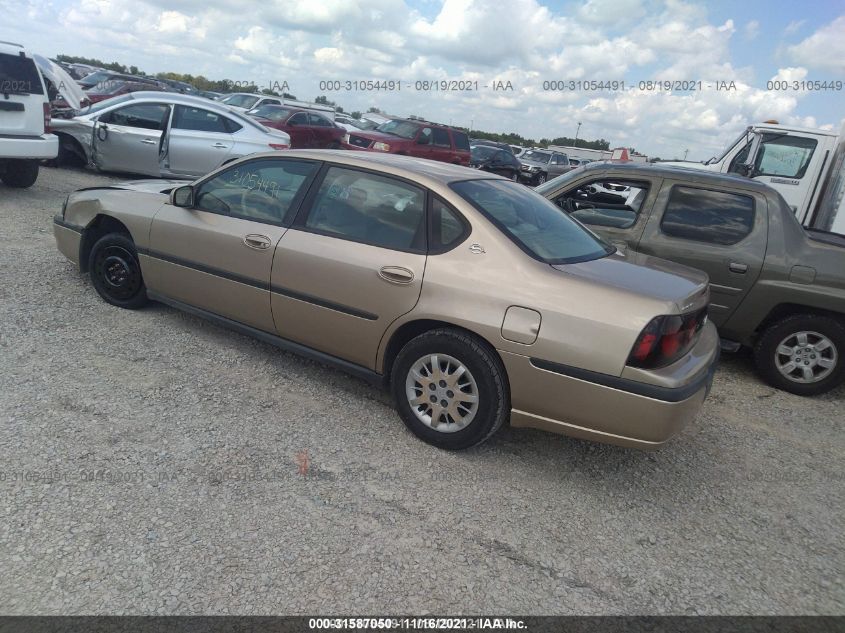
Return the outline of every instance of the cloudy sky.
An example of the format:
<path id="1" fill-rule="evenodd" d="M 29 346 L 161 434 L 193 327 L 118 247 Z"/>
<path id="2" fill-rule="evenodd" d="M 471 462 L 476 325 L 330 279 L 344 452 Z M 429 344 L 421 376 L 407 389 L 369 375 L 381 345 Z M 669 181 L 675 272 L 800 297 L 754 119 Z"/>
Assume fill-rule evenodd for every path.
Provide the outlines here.
<path id="1" fill-rule="evenodd" d="M 0 0 L 0 39 L 18 41 L 38 53 L 80 55 L 137 66 L 147 72 L 174 71 L 269 85 L 286 81 L 297 98 L 310 100 L 323 93 L 349 111 L 376 106 L 398 115 L 416 114 L 431 119 L 490 131 L 513 132 L 536 138 L 574 135 L 580 120 L 580 138 L 606 138 L 614 146 L 633 146 L 649 155 L 670 158 L 689 148 L 689 159 L 705 159 L 715 153 L 747 124 L 768 119 L 814 127 L 841 127 L 845 113 L 845 92 L 767 91 L 769 79 L 845 81 L 845 1 L 837 0 L 806 2 L 764 0 L 693 2 L 674 0 L 272 0 L 254 4 L 235 0 Z M 510 81 L 513 92 L 496 92 L 489 88 L 466 93 L 421 93 L 413 90 L 414 82 L 429 79 L 477 80 L 480 86 Z M 319 80 L 348 80 L 391 79 L 403 81 L 399 93 L 321 92 Z M 628 87 L 617 92 L 544 92 L 542 82 L 555 80 L 625 81 Z M 655 80 L 699 80 L 714 87 L 692 93 L 640 92 L 638 81 Z M 715 82 L 735 82 L 736 90 L 716 91 Z"/>

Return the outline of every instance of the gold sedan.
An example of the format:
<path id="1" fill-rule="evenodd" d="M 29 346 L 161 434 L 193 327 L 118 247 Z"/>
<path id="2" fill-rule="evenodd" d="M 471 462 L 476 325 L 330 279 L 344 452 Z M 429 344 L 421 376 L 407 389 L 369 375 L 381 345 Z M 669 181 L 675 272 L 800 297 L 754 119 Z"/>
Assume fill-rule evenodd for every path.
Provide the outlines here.
<path id="1" fill-rule="evenodd" d="M 104 301 L 133 310 L 154 299 L 390 387 L 401 419 L 419 438 L 444 449 L 463 449 L 487 440 L 506 422 L 613 444 L 650 448 L 665 442 L 697 414 L 710 387 L 719 349 L 715 328 L 707 321 L 708 283 L 704 273 L 659 259 L 620 252 L 528 188 L 484 172 L 410 157 L 318 150 L 253 155 L 224 166 L 193 183 L 148 180 L 74 192 L 53 224 L 59 250 L 88 274 Z"/>

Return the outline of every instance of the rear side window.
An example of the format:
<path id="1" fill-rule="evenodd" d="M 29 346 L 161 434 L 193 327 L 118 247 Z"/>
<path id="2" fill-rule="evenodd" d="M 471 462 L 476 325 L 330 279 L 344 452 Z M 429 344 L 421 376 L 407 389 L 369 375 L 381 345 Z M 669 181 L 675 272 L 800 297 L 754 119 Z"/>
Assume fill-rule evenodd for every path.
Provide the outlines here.
<path id="1" fill-rule="evenodd" d="M 440 128 L 433 128 L 433 144 L 437 146 L 451 147 L 451 144 L 448 132 L 447 130 Z"/>
<path id="2" fill-rule="evenodd" d="M 468 136 L 463 132 L 452 130 L 452 134 L 456 150 L 465 150 L 469 151 L 470 148 Z"/>
<path id="3" fill-rule="evenodd" d="M 431 236 L 429 246 L 429 254 L 436 254 L 445 252 L 458 245 L 466 236 L 469 232 L 468 225 L 454 209 L 437 196 L 431 196 Z"/>
<path id="4" fill-rule="evenodd" d="M 661 222 L 661 230 L 667 235 L 684 239 L 720 245 L 729 245 L 736 244 L 750 234 L 754 223 L 754 201 L 750 196 L 679 186 L 674 186 Z"/>
<path id="5" fill-rule="evenodd" d="M 204 109 L 178 105 L 176 109 L 173 122 L 173 128 L 177 129 L 223 133 L 228 133 L 226 119 L 222 116 Z"/>
<path id="6" fill-rule="evenodd" d="M 338 167 L 330 167 L 327 172 L 305 221 L 305 228 L 341 238 L 389 249 L 422 253 L 426 247 L 425 206 L 425 195 L 422 189 L 394 178 Z"/>
<path id="7" fill-rule="evenodd" d="M 147 103 L 127 106 L 107 113 L 100 118 L 101 122 L 129 127 L 153 130 L 163 130 L 169 113 L 169 106 L 162 104 Z"/>
<path id="8" fill-rule="evenodd" d="M 17 55 L 0 54 L 0 93 L 28 94 L 43 95 L 44 91 L 39 73 L 33 59 Z"/>

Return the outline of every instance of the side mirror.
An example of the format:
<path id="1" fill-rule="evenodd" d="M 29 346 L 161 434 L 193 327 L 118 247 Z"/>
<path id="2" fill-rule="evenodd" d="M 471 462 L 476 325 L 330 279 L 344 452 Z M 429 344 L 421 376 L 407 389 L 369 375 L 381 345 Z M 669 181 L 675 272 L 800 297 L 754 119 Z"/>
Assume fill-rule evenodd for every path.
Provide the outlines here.
<path id="1" fill-rule="evenodd" d="M 299 124 L 297 121 L 291 120 L 286 123 L 287 126 L 291 126 L 291 127 L 299 125 Z"/>
<path id="2" fill-rule="evenodd" d="M 424 145 L 426 145 L 430 143 L 430 138 L 426 135 L 422 135 L 422 134 L 418 137 L 417 142 L 417 144 Z"/>
<path id="3" fill-rule="evenodd" d="M 173 206 L 185 208 L 190 208 L 193 206 L 194 190 L 192 185 L 185 185 L 177 188 L 172 191 L 170 201 Z"/>

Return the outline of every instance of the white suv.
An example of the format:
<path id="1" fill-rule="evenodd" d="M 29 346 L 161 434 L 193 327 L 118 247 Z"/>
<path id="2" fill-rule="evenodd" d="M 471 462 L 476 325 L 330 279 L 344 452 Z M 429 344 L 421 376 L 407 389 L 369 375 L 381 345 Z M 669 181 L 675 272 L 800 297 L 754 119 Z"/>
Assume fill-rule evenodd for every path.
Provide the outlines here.
<path id="1" fill-rule="evenodd" d="M 7 186 L 24 188 L 32 185 L 37 179 L 40 160 L 56 158 L 58 151 L 58 138 L 50 132 L 50 108 L 47 89 L 41 74 L 34 60 L 21 45 L 0 41 L 0 179 Z"/>

